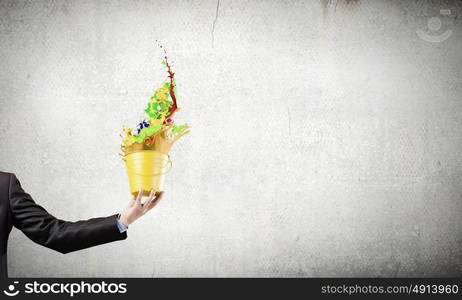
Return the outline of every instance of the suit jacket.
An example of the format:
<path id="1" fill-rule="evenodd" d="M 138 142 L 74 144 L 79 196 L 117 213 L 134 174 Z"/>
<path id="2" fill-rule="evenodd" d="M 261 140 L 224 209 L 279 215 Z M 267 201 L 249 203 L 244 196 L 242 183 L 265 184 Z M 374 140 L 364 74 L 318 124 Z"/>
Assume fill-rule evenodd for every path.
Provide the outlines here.
<path id="1" fill-rule="evenodd" d="M 121 233 L 117 226 L 116 222 L 117 214 L 106 217 L 95 218 L 73 222 L 61 220 L 56 218 L 50 214 L 42 207 L 34 202 L 30 195 L 23 190 L 18 179 L 13 173 L 0 172 L 0 279 L 7 278 L 7 243 L 9 235 L 13 226 L 19 229 L 29 238 L 34 242 L 62 253 L 66 253 L 102 244 L 118 240 L 126 239 L 127 233 L 125 232 Z"/>

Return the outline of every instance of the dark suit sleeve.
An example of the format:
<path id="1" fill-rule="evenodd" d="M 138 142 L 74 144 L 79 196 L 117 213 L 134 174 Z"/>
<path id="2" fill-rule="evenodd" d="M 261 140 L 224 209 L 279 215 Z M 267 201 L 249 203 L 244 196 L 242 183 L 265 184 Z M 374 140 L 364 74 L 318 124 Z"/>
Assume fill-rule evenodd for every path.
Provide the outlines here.
<path id="1" fill-rule="evenodd" d="M 126 239 L 127 232 L 120 233 L 116 223 L 117 213 L 111 216 L 95 218 L 73 222 L 61 220 L 56 218 L 50 214 L 42 207 L 34 202 L 30 195 L 23 190 L 19 181 L 14 174 L 11 174 L 9 195 L 11 216 L 13 221 L 13 225 L 21 231 L 34 242 L 62 253 L 66 253 L 114 241 Z"/>

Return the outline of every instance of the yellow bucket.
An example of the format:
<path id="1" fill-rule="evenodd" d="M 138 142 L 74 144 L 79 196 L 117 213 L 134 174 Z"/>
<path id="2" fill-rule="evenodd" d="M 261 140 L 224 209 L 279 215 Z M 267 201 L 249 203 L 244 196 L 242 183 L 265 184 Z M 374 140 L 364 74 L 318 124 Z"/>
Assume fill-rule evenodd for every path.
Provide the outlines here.
<path id="1" fill-rule="evenodd" d="M 169 155 L 153 150 L 140 150 L 142 151 L 133 152 L 123 157 L 126 164 L 131 195 L 137 195 L 141 188 L 144 190 L 143 196 L 149 196 L 150 191 L 154 189 L 157 191 L 162 191 L 165 177 L 165 174 L 171 170 L 172 164 Z"/>

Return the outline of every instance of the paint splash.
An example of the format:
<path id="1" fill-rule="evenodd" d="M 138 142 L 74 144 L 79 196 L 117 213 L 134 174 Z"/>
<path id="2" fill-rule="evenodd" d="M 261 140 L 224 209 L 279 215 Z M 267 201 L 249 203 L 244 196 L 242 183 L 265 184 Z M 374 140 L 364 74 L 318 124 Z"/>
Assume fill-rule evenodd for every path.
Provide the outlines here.
<path id="1" fill-rule="evenodd" d="M 168 61 L 168 57 L 164 47 L 159 42 L 158 45 L 164 51 L 164 59 L 162 63 L 166 68 L 168 76 L 162 86 L 156 90 L 149 100 L 145 111 L 147 118 L 142 119 L 137 126 L 135 131 L 130 128 L 123 128 L 122 143 L 121 148 L 123 156 L 135 151 L 144 150 L 154 150 L 167 153 L 175 141 L 188 132 L 189 127 L 187 124 L 177 125 L 174 124 L 173 115 L 180 110 L 177 104 L 177 92 L 175 78 L 175 74 L 172 70 L 171 66 Z"/>

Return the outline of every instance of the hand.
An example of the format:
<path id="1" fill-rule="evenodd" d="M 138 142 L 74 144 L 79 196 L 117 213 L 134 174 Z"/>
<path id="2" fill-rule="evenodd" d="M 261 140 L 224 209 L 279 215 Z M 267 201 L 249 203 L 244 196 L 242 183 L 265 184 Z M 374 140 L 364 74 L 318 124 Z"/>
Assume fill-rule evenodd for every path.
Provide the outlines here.
<path id="1" fill-rule="evenodd" d="M 147 200 L 143 203 L 141 203 L 141 198 L 145 190 L 141 189 L 136 197 L 133 195 L 128 204 L 121 213 L 120 218 L 121 223 L 127 227 L 136 220 L 140 217 L 146 213 L 155 206 L 156 206 L 161 199 L 164 193 L 163 191 L 157 192 L 153 189 L 150 194 Z"/>

